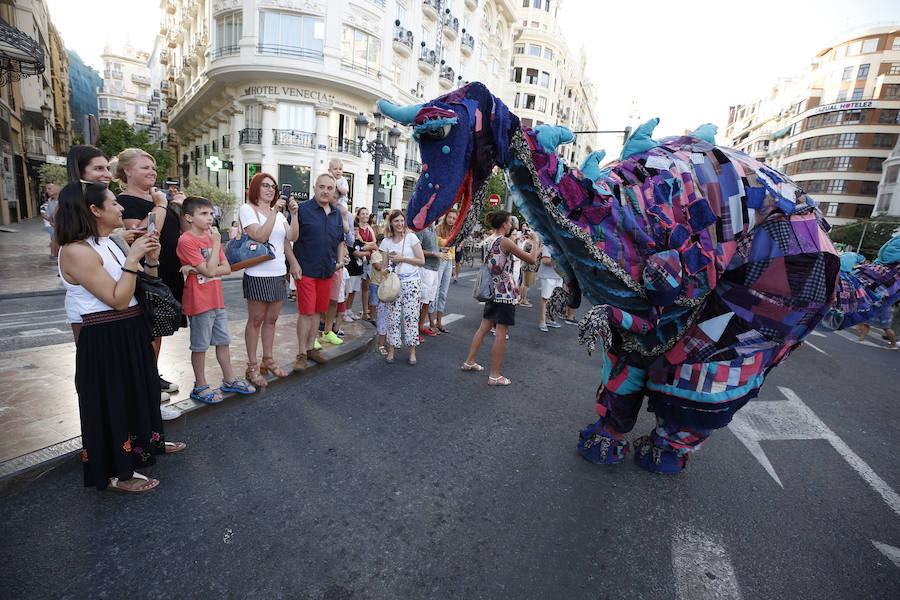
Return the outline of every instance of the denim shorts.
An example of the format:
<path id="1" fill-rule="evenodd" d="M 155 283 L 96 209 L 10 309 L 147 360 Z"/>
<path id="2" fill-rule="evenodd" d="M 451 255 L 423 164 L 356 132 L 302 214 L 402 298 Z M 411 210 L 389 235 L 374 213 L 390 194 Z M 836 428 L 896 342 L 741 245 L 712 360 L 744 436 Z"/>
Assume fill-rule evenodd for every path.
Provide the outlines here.
<path id="1" fill-rule="evenodd" d="M 209 310 L 189 317 L 190 327 L 190 351 L 195 352 L 204 352 L 211 346 L 230 346 L 230 337 L 227 319 L 227 311 L 223 308 Z"/>

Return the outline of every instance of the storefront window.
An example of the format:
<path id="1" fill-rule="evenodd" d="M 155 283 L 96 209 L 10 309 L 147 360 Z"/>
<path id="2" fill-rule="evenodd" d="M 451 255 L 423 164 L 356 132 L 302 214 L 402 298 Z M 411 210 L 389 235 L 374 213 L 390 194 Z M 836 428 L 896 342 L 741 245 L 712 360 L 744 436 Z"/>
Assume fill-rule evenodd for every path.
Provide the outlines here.
<path id="1" fill-rule="evenodd" d="M 300 166 L 286 165 L 280 164 L 278 172 L 278 185 L 290 184 L 292 187 L 292 197 L 299 201 L 310 199 L 310 167 L 306 166 Z"/>

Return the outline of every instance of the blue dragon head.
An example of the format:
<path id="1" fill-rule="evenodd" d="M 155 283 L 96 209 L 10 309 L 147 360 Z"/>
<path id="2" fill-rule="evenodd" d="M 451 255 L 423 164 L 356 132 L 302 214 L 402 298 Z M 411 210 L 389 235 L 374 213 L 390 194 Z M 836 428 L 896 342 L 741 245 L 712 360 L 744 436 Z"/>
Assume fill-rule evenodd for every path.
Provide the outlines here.
<path id="1" fill-rule="evenodd" d="M 381 112 L 401 124 L 412 125 L 419 145 L 422 170 L 407 207 L 407 224 L 414 230 L 424 229 L 458 203 L 460 216 L 451 234 L 451 239 L 460 239 L 472 229 L 484 203 L 488 180 L 495 165 L 506 166 L 510 158 L 510 138 L 520 126 L 518 117 L 509 111 L 508 107 L 479 82 L 474 82 L 427 103 L 401 107 L 384 100 L 377 102 Z"/>

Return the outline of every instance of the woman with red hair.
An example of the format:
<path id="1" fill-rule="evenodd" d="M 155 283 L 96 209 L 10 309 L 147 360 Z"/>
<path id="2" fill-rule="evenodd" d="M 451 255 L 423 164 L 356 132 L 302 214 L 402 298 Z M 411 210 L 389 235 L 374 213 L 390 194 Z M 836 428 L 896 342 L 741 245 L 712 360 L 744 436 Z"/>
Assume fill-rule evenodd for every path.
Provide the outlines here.
<path id="1" fill-rule="evenodd" d="M 284 197 L 276 197 L 277 182 L 270 174 L 258 173 L 250 180 L 248 192 L 249 202 L 240 207 L 239 224 L 245 234 L 256 241 L 271 244 L 276 258 L 245 269 L 243 279 L 243 292 L 248 304 L 248 317 L 245 329 L 245 340 L 248 357 L 248 365 L 245 375 L 256 387 L 264 387 L 268 384 L 262 375 L 268 373 L 282 378 L 288 374 L 279 367 L 273 356 L 273 348 L 276 322 L 287 294 L 285 253 L 291 251 L 289 243 L 297 240 L 299 231 L 297 219 L 293 217 L 289 225 L 282 212 L 286 204 L 294 217 L 297 212 L 297 201 Z M 260 336 L 262 339 L 262 362 L 257 364 L 256 351 Z"/>

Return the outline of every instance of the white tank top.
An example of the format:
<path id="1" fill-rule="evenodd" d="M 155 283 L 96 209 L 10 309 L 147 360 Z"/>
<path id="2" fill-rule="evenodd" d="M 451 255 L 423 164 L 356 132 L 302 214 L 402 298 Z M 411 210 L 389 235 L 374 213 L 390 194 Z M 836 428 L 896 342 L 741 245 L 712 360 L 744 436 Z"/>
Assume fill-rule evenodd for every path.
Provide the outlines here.
<path id="1" fill-rule="evenodd" d="M 82 315 L 105 311 L 113 310 L 113 308 L 101 301 L 82 286 L 69 283 L 64 277 L 60 267 L 62 247 L 59 254 L 58 265 L 59 275 L 66 290 L 65 302 L 66 320 L 68 324 L 82 323 Z M 122 274 L 121 264 L 125 262 L 125 255 L 119 247 L 107 237 L 100 237 L 96 243 L 92 237 L 84 240 L 99 254 L 104 268 L 115 281 L 119 280 Z M 139 302 L 132 296 L 128 306 L 132 307 Z"/>

